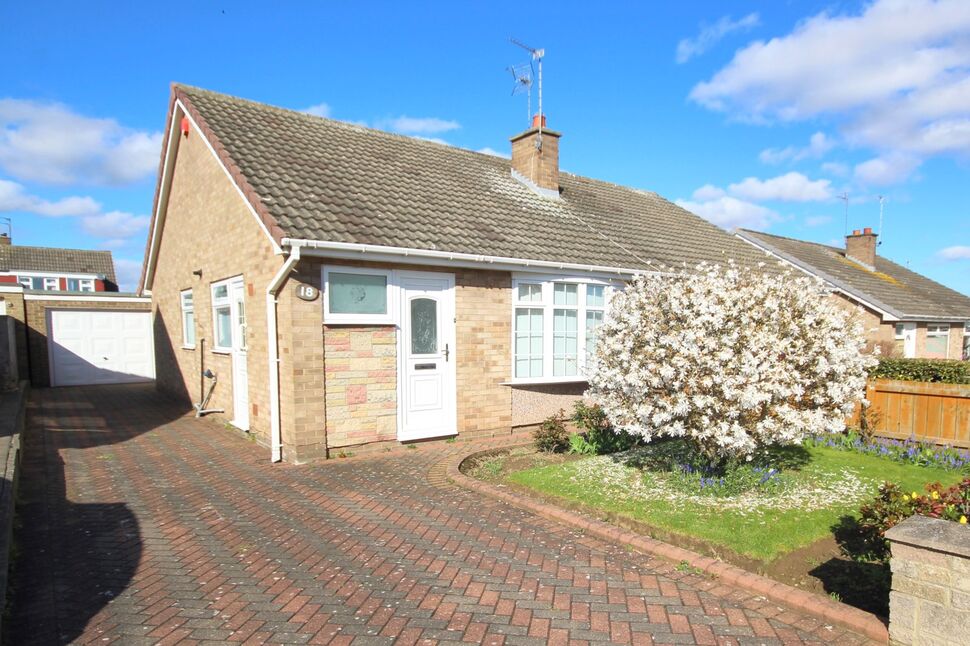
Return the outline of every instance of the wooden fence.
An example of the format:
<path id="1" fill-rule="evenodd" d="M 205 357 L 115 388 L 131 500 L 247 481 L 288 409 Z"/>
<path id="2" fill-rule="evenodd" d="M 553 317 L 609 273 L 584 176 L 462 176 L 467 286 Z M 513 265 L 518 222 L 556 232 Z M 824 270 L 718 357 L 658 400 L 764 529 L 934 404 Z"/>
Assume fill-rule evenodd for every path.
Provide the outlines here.
<path id="1" fill-rule="evenodd" d="M 871 417 L 875 422 L 875 431 L 878 435 L 901 439 L 912 437 L 931 442 L 965 447 L 970 446 L 970 385 L 900 381 L 876 379 L 870 381 L 867 387 L 867 398 L 871 403 Z"/>

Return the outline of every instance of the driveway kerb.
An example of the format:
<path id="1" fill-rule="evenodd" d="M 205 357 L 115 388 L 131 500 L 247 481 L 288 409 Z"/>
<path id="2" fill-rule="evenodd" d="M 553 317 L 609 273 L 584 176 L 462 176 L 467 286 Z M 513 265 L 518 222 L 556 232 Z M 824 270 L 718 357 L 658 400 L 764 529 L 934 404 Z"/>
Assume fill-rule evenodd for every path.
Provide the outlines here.
<path id="1" fill-rule="evenodd" d="M 689 565 L 717 578 L 721 582 L 739 587 L 763 596 L 773 602 L 796 608 L 802 612 L 845 627 L 881 643 L 889 643 L 888 627 L 875 615 L 816 594 L 802 590 L 712 558 L 601 521 L 500 488 L 466 475 L 459 470 L 465 460 L 491 451 L 476 451 L 449 456 L 446 460 L 447 478 L 454 484 L 503 501 L 545 517 L 582 529 L 599 538 L 626 545 L 642 553 L 657 556 L 678 563 L 685 562 Z"/>

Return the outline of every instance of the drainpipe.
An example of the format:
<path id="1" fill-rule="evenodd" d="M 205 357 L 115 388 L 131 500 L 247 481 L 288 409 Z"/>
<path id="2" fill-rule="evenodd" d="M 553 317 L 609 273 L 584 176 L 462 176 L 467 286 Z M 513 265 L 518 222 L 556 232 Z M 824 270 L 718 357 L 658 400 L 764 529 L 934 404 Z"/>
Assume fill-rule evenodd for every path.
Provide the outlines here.
<path id="1" fill-rule="evenodd" d="M 291 246 L 289 256 L 279 270 L 274 276 L 267 289 L 266 300 L 269 365 L 270 408 L 271 416 L 271 462 L 280 462 L 282 458 L 282 434 L 280 416 L 279 345 L 277 329 L 277 296 L 280 289 L 299 260 L 301 247 L 297 244 Z"/>

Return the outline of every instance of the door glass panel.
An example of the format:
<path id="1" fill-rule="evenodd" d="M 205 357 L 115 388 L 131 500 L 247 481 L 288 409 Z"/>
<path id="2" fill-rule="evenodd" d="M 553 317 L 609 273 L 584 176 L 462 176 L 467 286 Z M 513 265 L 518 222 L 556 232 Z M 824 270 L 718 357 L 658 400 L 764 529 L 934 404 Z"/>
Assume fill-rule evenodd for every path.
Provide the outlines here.
<path id="1" fill-rule="evenodd" d="M 247 328 L 246 323 L 245 307 L 243 298 L 239 298 L 237 301 L 237 326 L 240 343 L 240 350 L 247 350 L 246 332 Z"/>
<path id="2" fill-rule="evenodd" d="M 410 327 L 411 343 L 411 353 L 416 355 L 423 354 L 433 354 L 437 352 L 438 344 L 437 329 L 438 325 L 437 316 L 437 301 L 429 298 L 416 298 L 411 301 L 410 306 L 411 323 Z"/>
<path id="3" fill-rule="evenodd" d="M 216 323 L 215 327 L 216 347 L 229 350 L 232 346 L 231 329 L 231 320 L 230 309 L 227 305 L 216 309 L 215 314 Z"/>

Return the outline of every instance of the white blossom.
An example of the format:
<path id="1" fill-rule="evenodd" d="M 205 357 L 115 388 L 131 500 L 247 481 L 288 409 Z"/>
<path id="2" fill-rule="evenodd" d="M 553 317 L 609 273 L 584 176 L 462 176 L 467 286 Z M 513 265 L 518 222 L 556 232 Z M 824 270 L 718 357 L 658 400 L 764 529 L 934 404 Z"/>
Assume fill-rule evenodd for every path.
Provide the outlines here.
<path id="1" fill-rule="evenodd" d="M 810 434 L 842 432 L 845 419 L 864 396 L 867 370 L 876 360 L 865 353 L 864 329 L 859 319 L 836 304 L 820 281 L 809 277 L 700 264 L 694 271 L 676 275 L 640 276 L 612 298 L 590 366 L 588 394 L 602 406 L 615 429 L 651 439 L 657 436 L 687 436 L 711 458 L 749 458 L 760 446 L 797 443 Z"/>

